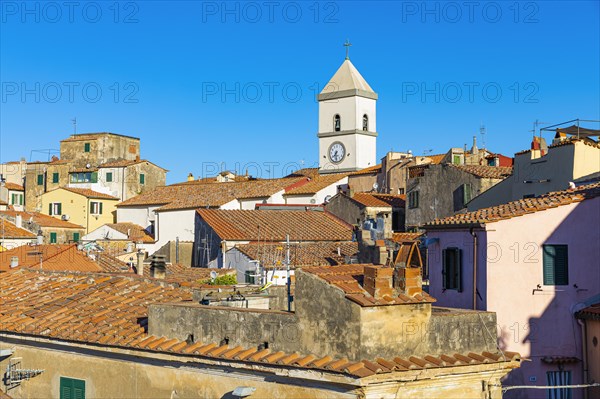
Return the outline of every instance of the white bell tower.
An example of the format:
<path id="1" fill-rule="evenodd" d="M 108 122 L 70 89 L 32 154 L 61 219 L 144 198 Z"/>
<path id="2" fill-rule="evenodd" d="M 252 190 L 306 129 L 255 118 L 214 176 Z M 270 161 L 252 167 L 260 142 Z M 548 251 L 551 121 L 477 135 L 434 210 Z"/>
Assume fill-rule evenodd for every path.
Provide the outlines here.
<path id="1" fill-rule="evenodd" d="M 345 60 L 326 86 L 318 96 L 319 106 L 319 127 L 318 131 L 319 145 L 319 173 L 331 173 L 355 171 L 376 165 L 376 140 L 377 136 L 376 123 L 376 103 L 378 96 L 372 89 L 350 61 L 347 55 Z M 345 46 L 351 45 L 347 42 Z"/>

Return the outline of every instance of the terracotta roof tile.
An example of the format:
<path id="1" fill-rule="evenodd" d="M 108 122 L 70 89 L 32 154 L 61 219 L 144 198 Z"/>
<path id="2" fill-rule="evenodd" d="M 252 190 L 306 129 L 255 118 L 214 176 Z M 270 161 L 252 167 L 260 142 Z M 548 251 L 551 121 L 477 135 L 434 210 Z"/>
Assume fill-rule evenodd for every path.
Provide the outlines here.
<path id="1" fill-rule="evenodd" d="M 393 233 L 392 238 L 391 240 L 398 243 L 408 241 L 414 241 L 419 239 L 424 233 L 399 232 L 397 233 Z"/>
<path id="2" fill-rule="evenodd" d="M 14 224 L 7 220 L 0 220 L 0 229 L 2 233 L 3 238 L 8 239 L 6 238 L 27 239 L 35 239 L 36 235 L 29 231 L 18 227 Z"/>
<path id="3" fill-rule="evenodd" d="M 147 232 L 142 226 L 133 223 L 127 222 L 121 222 L 117 223 L 110 223 L 105 225 L 123 234 L 128 235 L 129 239 L 136 242 L 151 243 L 155 243 L 154 237 Z"/>
<path id="4" fill-rule="evenodd" d="M 147 160 L 141 159 L 137 159 L 139 160 L 120 160 L 108 162 L 99 165 L 98 168 L 118 168 L 125 167 L 142 163 L 148 163 L 152 165 L 156 166 L 161 169 L 165 170 L 165 169 Z"/>
<path id="5" fill-rule="evenodd" d="M 77 194 L 84 196 L 88 198 L 98 199 L 119 200 L 119 199 L 110 195 L 102 193 L 97 192 L 90 189 L 84 188 L 61 187 L 55 190 L 65 190 Z"/>
<path id="6" fill-rule="evenodd" d="M 379 299 L 373 298 L 362 286 L 364 279 L 364 267 L 383 267 L 370 264 L 351 264 L 329 267 L 306 267 L 302 269 L 303 272 L 312 274 L 319 277 L 328 283 L 338 288 L 344 292 L 347 299 L 363 307 L 380 306 L 397 305 L 419 303 L 432 303 L 436 300 L 425 293 L 413 296 L 409 296 L 398 294 L 397 296 Z"/>
<path id="7" fill-rule="evenodd" d="M 441 228 L 449 226 L 461 226 L 479 224 L 491 223 L 516 217 L 561 206 L 579 202 L 600 196 L 600 183 L 595 183 L 577 187 L 573 189 L 548 193 L 534 198 L 523 199 L 492 207 L 487 208 L 483 208 L 479 210 L 455 215 L 441 219 L 437 219 L 425 225 L 427 229 Z"/>
<path id="8" fill-rule="evenodd" d="M 365 168 L 355 172 L 350 173 L 349 176 L 355 176 L 371 174 L 376 174 L 380 173 L 382 169 L 382 164 L 378 164 L 373 166 Z"/>
<path id="9" fill-rule="evenodd" d="M 361 204 L 367 207 L 385 207 L 404 208 L 406 199 L 405 195 L 377 194 L 379 193 L 366 193 L 360 192 L 353 195 L 352 199 Z"/>
<path id="10" fill-rule="evenodd" d="M 80 229 L 84 229 L 84 227 L 67 221 L 37 212 L 31 212 L 10 210 L 0 211 L 0 216 L 7 216 L 13 219 L 18 215 L 20 215 L 24 224 L 30 220 L 35 224 L 41 227 L 54 227 L 59 228 Z"/>
<path id="11" fill-rule="evenodd" d="M 293 195 L 313 195 L 326 188 L 332 185 L 337 184 L 343 179 L 347 178 L 348 174 L 342 173 L 334 173 L 330 174 L 319 174 L 315 175 L 308 181 L 306 183 L 286 191 L 284 196 Z"/>
<path id="12" fill-rule="evenodd" d="M 291 241 L 352 241 L 352 227 L 329 213 L 320 211 L 276 210 L 225 210 L 201 209 L 197 211 L 200 216 L 216 233 L 222 240 L 241 241 L 254 241 L 259 239 L 263 241 L 284 241 L 288 233 Z"/>
<path id="13" fill-rule="evenodd" d="M 325 266 L 336 265 L 344 263 L 346 257 L 355 257 L 358 253 L 358 242 L 316 242 L 314 243 L 294 243 L 290 244 L 290 261 L 292 269 L 299 266 Z M 252 243 L 250 244 L 237 245 L 235 248 L 253 260 L 259 260 L 262 266 L 268 268 L 284 267 L 286 256 L 286 248 L 284 244 L 280 243 Z"/>
<path id="14" fill-rule="evenodd" d="M 491 166 L 483 165 L 458 165 L 450 164 L 450 166 L 465 172 L 481 178 L 503 179 L 511 175 L 512 175 L 513 168 L 511 167 Z"/>
<path id="15" fill-rule="evenodd" d="M 321 370 L 345 374 L 358 378 L 395 371 L 485 363 L 517 363 L 520 359 L 518 354 L 510 352 L 494 354 L 489 352 L 433 356 L 370 360 L 366 359 L 360 362 L 353 362 L 346 359 L 335 359 L 329 356 L 319 358 L 315 355 L 279 352 L 273 353 L 268 349 L 259 351 L 256 347 L 246 349 L 202 342 L 190 343 L 167 337 L 147 336 L 144 330 L 147 323 L 147 307 L 151 304 L 190 301 L 192 292 L 168 285 L 159 285 L 148 279 L 138 279 L 121 276 L 83 275 L 25 270 L 18 270 L 4 275 L 0 282 L 0 317 L 2 321 L 0 328 L 3 332 L 24 333 L 58 339 L 116 347 L 133 348 L 191 356 L 198 356 L 226 360 L 237 359 L 241 361 Z M 135 296 L 142 302 L 140 307 L 122 306 L 122 299 Z M 361 266 L 351 265 L 355 270 Z"/>
<path id="16" fill-rule="evenodd" d="M 24 187 L 21 185 L 14 183 L 10 182 L 6 182 L 5 184 L 4 182 L 4 187 L 9 190 L 14 191 L 24 191 Z"/>
<path id="17" fill-rule="evenodd" d="M 168 186 L 161 186 L 120 203 L 118 207 L 160 205 L 159 211 L 219 207 L 236 199 L 266 198 L 296 183 L 300 178 L 282 178 L 278 179 L 255 180 L 243 182 L 229 182 L 205 184 L 179 184 Z"/>

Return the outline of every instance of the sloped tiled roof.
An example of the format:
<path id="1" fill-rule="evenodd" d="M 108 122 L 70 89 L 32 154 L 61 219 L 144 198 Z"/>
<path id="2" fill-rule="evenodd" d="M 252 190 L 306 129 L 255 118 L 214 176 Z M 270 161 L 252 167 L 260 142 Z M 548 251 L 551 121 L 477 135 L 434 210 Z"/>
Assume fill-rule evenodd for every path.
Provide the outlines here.
<path id="1" fill-rule="evenodd" d="M 117 223 L 110 223 L 105 225 L 123 234 L 128 235 L 129 239 L 136 242 L 140 241 L 144 243 L 152 243 L 155 241 L 153 236 L 147 233 L 143 227 L 139 225 L 133 223 L 127 222 L 121 222 Z"/>
<path id="2" fill-rule="evenodd" d="M 323 266 L 338 265 L 345 262 L 345 257 L 349 257 L 356 256 L 358 252 L 358 242 L 317 242 L 315 243 L 296 243 L 290 244 L 290 264 L 291 268 L 306 266 Z M 269 268 L 276 267 L 280 268 L 285 267 L 286 251 L 286 246 L 282 243 L 269 243 L 263 244 L 254 243 L 250 244 L 238 245 L 235 248 L 246 255 L 251 259 L 260 261 L 261 266 Z"/>
<path id="3" fill-rule="evenodd" d="M 24 191 L 24 187 L 21 185 L 14 183 L 10 182 L 6 182 L 4 185 L 5 188 L 12 191 Z"/>
<path id="4" fill-rule="evenodd" d="M 393 233 L 392 237 L 392 241 L 397 242 L 411 241 L 418 240 L 424 233 L 401 232 L 400 232 L 396 233 Z"/>
<path id="5" fill-rule="evenodd" d="M 42 270 L 93 272 L 99 272 L 103 270 L 98 264 L 88 257 L 82 252 L 78 250 L 76 244 L 68 245 L 45 245 L 33 246 L 25 245 L 0 253 L 0 272 L 5 272 L 11 270 L 10 263 L 12 257 L 18 257 L 19 262 L 17 268 L 40 268 L 40 255 L 42 258 Z"/>
<path id="6" fill-rule="evenodd" d="M 7 220 L 0 220 L 0 235 L 4 238 L 9 238 L 28 239 L 30 238 L 35 239 L 36 235 L 24 229 L 18 227 L 14 224 Z"/>
<path id="7" fill-rule="evenodd" d="M 381 299 L 377 299 L 372 296 L 363 288 L 363 284 L 366 266 L 373 267 L 383 267 L 370 264 L 350 264 L 330 267 L 314 267 L 302 268 L 303 272 L 312 274 L 317 276 L 334 286 L 340 289 L 346 294 L 346 298 L 364 307 L 397 305 L 419 303 L 432 303 L 436 301 L 425 292 L 411 296 L 400 294 L 394 297 L 390 296 L 385 296 Z"/>
<path id="8" fill-rule="evenodd" d="M 134 350 L 138 349 L 160 353 L 175 354 L 243 363 L 250 367 L 255 364 L 318 370 L 348 375 L 358 378 L 393 372 L 500 363 L 509 363 L 508 367 L 516 367 L 521 358 L 515 352 L 492 353 L 452 353 L 435 356 L 364 360 L 359 362 L 296 353 L 274 352 L 268 349 L 236 347 L 208 342 L 188 342 L 166 337 L 151 336 L 147 334 L 148 306 L 154 304 L 192 301 L 191 290 L 146 279 L 122 276 L 58 273 L 20 270 L 9 273 L 0 280 L 0 331 L 19 334 L 27 334 L 55 339 L 94 344 L 103 347 L 113 347 Z"/>
<path id="9" fill-rule="evenodd" d="M 98 168 L 118 168 L 125 167 L 142 163 L 148 163 L 161 169 L 165 170 L 167 170 L 147 160 L 143 159 L 138 159 L 136 160 L 120 160 L 108 162 L 99 165 Z"/>
<path id="10" fill-rule="evenodd" d="M 600 196 L 600 183 L 594 183 L 588 185 L 580 186 L 572 190 L 568 190 L 553 192 L 536 197 L 523 199 L 496 206 L 485 208 L 475 211 L 455 215 L 441 219 L 437 219 L 426 224 L 425 227 L 430 229 L 451 226 L 462 226 L 467 225 L 491 223 L 516 217 L 561 206 L 579 202 Z"/>
<path id="11" fill-rule="evenodd" d="M 33 222 L 41 227 L 53 227 L 57 228 L 78 229 L 84 229 L 84 227 L 67 221 L 37 212 L 30 212 L 22 211 L 9 210 L 5 211 L 1 211 L 0 215 L 5 215 L 14 218 L 19 214 L 22 218 L 23 224 L 32 219 Z"/>
<path id="12" fill-rule="evenodd" d="M 353 195 L 352 199 L 361 204 L 367 207 L 385 207 L 404 208 L 406 196 L 404 195 L 381 194 L 375 193 L 364 193 L 360 192 Z"/>
<path id="13" fill-rule="evenodd" d="M 119 199 L 110 195 L 94 191 L 90 189 L 84 188 L 61 187 L 56 189 L 57 190 L 63 189 L 67 191 L 87 197 L 87 198 L 98 199 L 118 200 Z"/>
<path id="14" fill-rule="evenodd" d="M 512 174 L 513 168 L 511 167 L 489 166 L 485 165 L 458 165 L 450 164 L 452 167 L 481 178 L 504 179 Z"/>
<path id="15" fill-rule="evenodd" d="M 305 184 L 299 186 L 285 192 L 284 196 L 293 195 L 313 195 L 326 188 L 332 185 L 337 183 L 348 176 L 348 174 L 342 173 L 334 173 L 330 174 L 317 175 Z"/>
<path id="16" fill-rule="evenodd" d="M 585 319 L 600 320 L 600 303 L 595 303 L 577 312 L 576 312 L 575 316 L 580 319 Z"/>
<path id="17" fill-rule="evenodd" d="M 380 173 L 382 169 L 382 164 L 378 164 L 373 166 L 365 168 L 355 172 L 350 173 L 349 176 L 357 176 L 362 175 L 375 174 Z"/>
<path id="18" fill-rule="evenodd" d="M 254 180 L 243 182 L 229 182 L 205 184 L 181 184 L 158 187 L 148 192 L 144 193 L 120 203 L 117 207 L 136 206 L 162 205 L 159 211 L 183 209 L 190 209 L 212 207 L 219 207 L 235 199 L 266 198 L 297 182 L 300 178 L 283 178 L 279 179 Z"/>
<path id="19" fill-rule="evenodd" d="M 320 211 L 274 210 L 227 210 L 201 209 L 197 212 L 222 240 L 245 241 L 284 241 L 288 233 L 291 241 L 352 241 L 352 227 L 329 213 Z"/>
<path id="20" fill-rule="evenodd" d="M 134 139 L 139 141 L 140 139 L 136 137 L 130 136 L 109 132 L 92 132 L 88 133 L 82 133 L 74 134 L 66 139 L 61 140 L 61 142 L 77 141 L 86 140 L 94 140 L 100 138 L 100 136 L 108 135 L 113 136 L 124 137 Z"/>

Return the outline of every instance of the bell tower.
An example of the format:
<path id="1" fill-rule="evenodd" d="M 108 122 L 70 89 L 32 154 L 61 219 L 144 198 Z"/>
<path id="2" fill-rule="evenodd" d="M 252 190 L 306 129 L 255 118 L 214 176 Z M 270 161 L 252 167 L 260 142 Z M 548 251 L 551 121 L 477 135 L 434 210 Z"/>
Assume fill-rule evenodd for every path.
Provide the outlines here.
<path id="1" fill-rule="evenodd" d="M 376 165 L 376 103 L 378 96 L 361 75 L 351 62 L 348 56 L 348 47 L 350 43 L 345 44 L 347 51 L 347 55 L 345 60 L 317 98 L 319 103 L 319 127 L 318 131 L 319 145 L 319 173 L 351 172 Z"/>

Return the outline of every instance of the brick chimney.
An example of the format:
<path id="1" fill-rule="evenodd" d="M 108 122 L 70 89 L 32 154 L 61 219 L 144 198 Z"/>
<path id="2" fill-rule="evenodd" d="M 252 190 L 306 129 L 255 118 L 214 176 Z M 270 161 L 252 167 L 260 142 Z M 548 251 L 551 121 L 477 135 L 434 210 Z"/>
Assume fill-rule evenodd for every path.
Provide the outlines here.
<path id="1" fill-rule="evenodd" d="M 392 284 L 393 270 L 392 268 L 377 266 L 365 266 L 364 271 L 364 275 L 363 288 L 375 299 L 381 299 L 385 296 L 393 296 Z"/>
<path id="2" fill-rule="evenodd" d="M 393 286 L 398 292 L 411 297 L 417 294 L 422 294 L 422 284 L 421 267 L 415 267 L 395 266 L 394 271 Z"/>
<path id="3" fill-rule="evenodd" d="M 166 268 L 165 255 L 154 255 L 151 262 L 150 271 L 150 277 L 158 279 L 164 279 L 166 276 Z"/>

